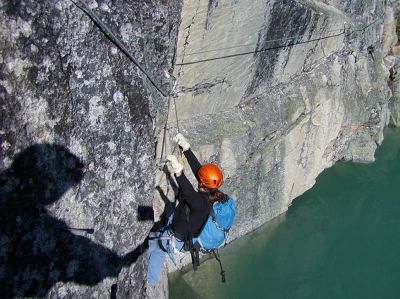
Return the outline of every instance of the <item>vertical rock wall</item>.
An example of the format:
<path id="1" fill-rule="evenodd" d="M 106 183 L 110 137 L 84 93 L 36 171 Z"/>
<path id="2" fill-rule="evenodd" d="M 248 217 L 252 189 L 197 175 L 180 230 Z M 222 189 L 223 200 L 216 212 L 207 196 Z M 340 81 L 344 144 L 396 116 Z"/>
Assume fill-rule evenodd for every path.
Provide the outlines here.
<path id="1" fill-rule="evenodd" d="M 145 260 L 141 254 L 141 245 L 151 225 L 151 221 L 138 222 L 138 207 L 152 206 L 154 167 L 154 121 L 156 108 L 162 113 L 167 103 L 131 61 L 105 37 L 87 16 L 70 1 L 19 1 L 7 0 L 0 2 L 0 236 L 0 293 L 2 298 L 26 297 L 73 298 L 107 298 L 111 295 L 121 298 L 139 298 L 144 296 Z M 179 15 L 179 1 L 125 1 L 84 1 L 103 20 L 164 89 L 169 87 L 162 70 L 171 68 Z"/>
<path id="2" fill-rule="evenodd" d="M 374 151 L 383 138 L 382 130 L 389 121 L 394 125 L 399 124 L 398 83 L 398 12 L 386 1 L 298 0 L 264 1 L 185 0 L 181 16 L 179 1 L 129 1 L 89 0 L 85 2 L 111 29 L 155 79 L 163 90 L 168 90 L 170 82 L 163 73 L 176 63 L 174 70 L 176 98 L 167 112 L 168 100 L 162 97 L 124 54 L 112 44 L 87 16 L 69 1 L 7 1 L 0 4 L 0 205 L 0 290 L 3 297 L 32 297 L 139 298 L 144 296 L 145 262 L 142 255 L 142 242 L 151 224 L 137 212 L 147 211 L 153 203 L 154 141 L 158 134 L 156 161 L 175 149 L 170 139 L 177 131 L 176 109 L 180 131 L 187 135 L 200 160 L 219 163 L 227 176 L 223 190 L 236 198 L 240 213 L 231 234 L 233 239 L 249 232 L 287 209 L 293 199 L 312 186 L 319 173 L 339 160 L 372 161 Z M 155 181 L 172 200 L 175 191 L 166 181 L 165 173 L 160 173 Z M 151 297 L 165 296 L 165 275 L 162 289 L 147 293 Z M 165 138 L 162 129 L 167 121 L 168 132 Z M 162 209 L 156 200 L 155 209 Z"/>
<path id="3" fill-rule="evenodd" d="M 393 1 L 391 9 L 388 9 L 387 14 L 387 21 L 384 28 L 384 51 L 389 54 L 384 59 L 386 66 L 389 71 L 389 86 L 392 92 L 392 96 L 389 102 L 389 107 L 391 111 L 390 124 L 391 125 L 399 127 L 400 125 L 400 52 L 400 3 Z"/>
<path id="4" fill-rule="evenodd" d="M 188 0 L 184 2 L 177 46 L 177 63 L 174 74 L 177 79 L 176 90 L 176 108 L 181 132 L 188 137 L 194 150 L 202 161 L 215 162 L 221 166 L 226 176 L 222 190 L 235 197 L 238 207 L 238 218 L 231 232 L 231 239 L 244 235 L 287 210 L 293 199 L 312 187 L 318 174 L 340 159 L 362 162 L 374 161 L 374 151 L 383 139 L 383 128 L 388 124 L 390 113 L 388 106 L 391 93 L 387 83 L 390 74 L 383 60 L 387 53 L 384 49 L 384 26 L 388 11 L 392 10 L 386 1 L 323 1 L 301 0 L 267 1 L 246 1 Z M 172 105 L 168 127 L 171 136 L 177 132 L 176 119 Z M 172 196 L 172 189 L 164 188 Z"/>

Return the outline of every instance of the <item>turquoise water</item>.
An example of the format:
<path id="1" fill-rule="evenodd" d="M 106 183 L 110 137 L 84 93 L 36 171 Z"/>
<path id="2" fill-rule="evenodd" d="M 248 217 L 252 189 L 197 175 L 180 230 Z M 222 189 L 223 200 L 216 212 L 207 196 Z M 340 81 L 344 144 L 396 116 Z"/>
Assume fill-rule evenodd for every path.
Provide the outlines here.
<path id="1" fill-rule="evenodd" d="M 221 284 L 218 263 L 214 260 L 205 261 L 198 270 L 170 277 L 170 298 L 358 298 L 400 298 L 400 148 L 400 130 L 388 129 L 385 134 L 385 141 L 375 154 L 376 162 L 368 164 L 338 163 L 321 174 L 313 188 L 295 200 L 288 212 L 280 216 L 252 234 L 237 241 L 221 251 L 222 261 L 227 274 L 227 284 Z"/>

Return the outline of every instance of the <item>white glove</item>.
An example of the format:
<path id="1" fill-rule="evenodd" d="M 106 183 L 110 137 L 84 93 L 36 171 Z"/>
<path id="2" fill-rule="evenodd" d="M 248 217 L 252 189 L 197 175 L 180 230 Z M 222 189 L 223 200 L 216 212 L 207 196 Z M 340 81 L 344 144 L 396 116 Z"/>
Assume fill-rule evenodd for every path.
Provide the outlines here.
<path id="1" fill-rule="evenodd" d="M 179 162 L 176 156 L 172 155 L 169 155 L 166 157 L 166 161 L 170 168 L 172 172 L 173 172 L 176 174 L 180 174 L 183 170 L 183 165 L 180 163 Z"/>
<path id="2" fill-rule="evenodd" d="M 182 149 L 184 151 L 188 150 L 190 147 L 190 145 L 184 136 L 180 133 L 178 133 L 173 139 L 174 141 L 178 143 L 178 144 Z"/>

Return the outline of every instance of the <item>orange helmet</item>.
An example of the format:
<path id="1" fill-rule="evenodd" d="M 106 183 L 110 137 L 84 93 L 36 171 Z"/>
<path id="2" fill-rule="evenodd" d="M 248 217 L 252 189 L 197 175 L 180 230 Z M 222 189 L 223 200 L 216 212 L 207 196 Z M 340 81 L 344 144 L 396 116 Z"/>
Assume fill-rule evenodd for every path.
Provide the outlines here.
<path id="1" fill-rule="evenodd" d="M 219 167 L 213 164 L 209 163 L 201 166 L 198 171 L 198 177 L 201 184 L 205 187 L 210 189 L 214 189 L 218 188 L 222 185 L 223 179 L 223 174 Z"/>

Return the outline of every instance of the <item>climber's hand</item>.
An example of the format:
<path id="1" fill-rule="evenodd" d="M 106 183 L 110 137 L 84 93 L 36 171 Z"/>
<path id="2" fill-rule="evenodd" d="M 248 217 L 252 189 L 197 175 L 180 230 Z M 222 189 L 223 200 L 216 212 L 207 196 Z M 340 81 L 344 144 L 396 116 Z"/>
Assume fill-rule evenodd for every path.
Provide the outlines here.
<path id="1" fill-rule="evenodd" d="M 178 133 L 173 139 L 174 141 L 178 143 L 178 144 L 182 149 L 184 151 L 188 150 L 190 147 L 190 145 L 184 136 L 180 133 Z"/>
<path id="2" fill-rule="evenodd" d="M 166 158 L 166 162 L 169 167 L 170 171 L 174 173 L 178 176 L 182 173 L 183 169 L 183 166 L 174 155 L 168 155 Z"/>

